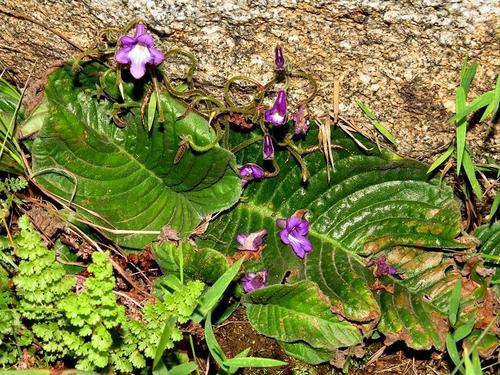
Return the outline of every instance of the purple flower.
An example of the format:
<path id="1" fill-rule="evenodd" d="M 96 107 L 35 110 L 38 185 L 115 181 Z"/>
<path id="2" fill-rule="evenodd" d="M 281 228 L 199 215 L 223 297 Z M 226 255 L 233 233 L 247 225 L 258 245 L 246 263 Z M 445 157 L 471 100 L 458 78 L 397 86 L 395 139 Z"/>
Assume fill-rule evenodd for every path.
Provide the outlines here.
<path id="1" fill-rule="evenodd" d="M 376 267 L 375 271 L 374 272 L 375 277 L 379 277 L 383 275 L 393 275 L 398 274 L 398 271 L 393 267 L 386 262 L 386 259 L 384 255 L 382 255 L 377 258 L 371 260 L 367 263 L 367 267 L 371 267 L 375 265 Z"/>
<path id="2" fill-rule="evenodd" d="M 248 164 L 244 164 L 239 170 L 239 173 L 241 177 L 247 180 L 258 179 L 262 179 L 264 176 L 265 172 L 263 168 L 255 164 L 251 163 L 246 163 Z"/>
<path id="3" fill-rule="evenodd" d="M 257 232 L 247 233 L 241 233 L 237 235 L 236 240 L 240 245 L 237 249 L 244 251 L 258 251 L 260 247 L 264 242 L 264 238 L 268 233 L 266 229 L 263 229 Z"/>
<path id="4" fill-rule="evenodd" d="M 268 270 L 263 270 L 265 271 L 257 272 L 258 273 L 252 272 L 248 273 L 243 277 L 242 281 L 243 289 L 248 293 L 256 289 L 262 288 L 266 286 Z"/>
<path id="5" fill-rule="evenodd" d="M 273 106 L 273 107 L 265 111 L 264 116 L 265 121 L 275 126 L 279 126 L 284 124 L 287 119 L 287 106 L 286 93 L 284 90 L 280 90 L 277 95 L 277 97 Z"/>
<path id="6" fill-rule="evenodd" d="M 312 251 L 312 244 L 306 236 L 309 231 L 309 222 L 294 215 L 287 219 L 278 219 L 276 222 L 277 226 L 282 229 L 280 232 L 280 237 L 282 242 L 290 246 L 296 255 L 298 257 L 302 259 L 308 253 Z"/>
<path id="7" fill-rule="evenodd" d="M 306 106 L 302 104 L 299 108 L 292 116 L 294 123 L 294 131 L 295 135 L 303 134 L 304 135 L 306 134 L 310 126 L 309 119 L 309 114 Z"/>
<path id="8" fill-rule="evenodd" d="M 266 160 L 273 160 L 274 158 L 274 148 L 272 139 L 270 135 L 269 134 L 265 134 L 263 138 L 263 159 Z"/>
<path id="9" fill-rule="evenodd" d="M 283 51 L 281 47 L 280 46 L 276 46 L 275 49 L 275 68 L 277 71 L 281 71 L 284 70 L 285 66 L 285 60 L 283 55 Z"/>
<path id="10" fill-rule="evenodd" d="M 130 72 L 135 79 L 139 79 L 144 76 L 146 68 L 146 64 L 158 65 L 164 61 L 164 54 L 159 50 L 153 47 L 154 42 L 152 36 L 145 31 L 145 27 L 141 24 L 136 24 L 135 34 L 133 37 L 125 35 L 120 38 L 120 42 L 122 46 L 115 54 L 115 60 L 121 64 L 130 64 Z"/>

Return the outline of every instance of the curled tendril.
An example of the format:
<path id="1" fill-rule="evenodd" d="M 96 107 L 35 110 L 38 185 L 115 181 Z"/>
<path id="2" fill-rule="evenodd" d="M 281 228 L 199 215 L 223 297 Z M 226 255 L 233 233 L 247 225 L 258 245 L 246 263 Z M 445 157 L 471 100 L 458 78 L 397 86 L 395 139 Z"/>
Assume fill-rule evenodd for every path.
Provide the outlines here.
<path id="1" fill-rule="evenodd" d="M 196 107 L 199 103 L 204 102 L 207 106 L 209 113 L 206 115 L 216 116 L 220 111 L 224 111 L 225 107 L 223 103 L 219 100 L 212 96 L 199 95 L 194 98 L 186 109 L 185 112 L 178 117 L 177 120 L 180 120 L 186 117 L 192 109 Z M 216 108 L 215 110 L 210 106 L 210 102 L 211 103 L 215 104 Z"/>
<path id="2" fill-rule="evenodd" d="M 168 58 L 176 55 L 180 55 L 188 58 L 190 62 L 190 65 L 184 77 L 181 77 L 181 80 L 187 82 L 189 90 L 179 91 L 173 86 L 172 81 L 168 75 L 163 70 L 163 83 L 165 87 L 169 94 L 175 97 L 184 99 L 194 97 L 192 96 L 207 95 L 206 91 L 199 89 L 193 89 L 193 78 L 197 65 L 197 60 L 195 56 L 190 52 L 179 48 L 175 48 L 170 50 L 165 53 L 165 60 L 169 59 Z"/>
<path id="3" fill-rule="evenodd" d="M 229 107 L 233 108 L 233 112 L 239 112 L 241 111 L 246 112 L 254 110 L 258 104 L 262 102 L 263 97 L 266 90 L 266 87 L 256 80 L 250 77 L 245 76 L 241 75 L 237 75 L 229 79 L 224 86 L 224 99 Z M 231 86 L 237 82 L 249 82 L 256 86 L 257 89 L 252 97 L 251 101 L 243 105 L 239 105 L 232 99 L 230 91 Z"/>
<path id="4" fill-rule="evenodd" d="M 318 85 L 316 81 L 312 75 L 308 73 L 301 70 L 297 70 L 299 71 L 293 71 L 289 73 L 291 77 L 296 77 L 306 79 L 312 87 L 312 91 L 310 95 L 303 100 L 298 103 L 298 106 L 306 104 L 312 101 L 317 95 L 318 89 Z"/>

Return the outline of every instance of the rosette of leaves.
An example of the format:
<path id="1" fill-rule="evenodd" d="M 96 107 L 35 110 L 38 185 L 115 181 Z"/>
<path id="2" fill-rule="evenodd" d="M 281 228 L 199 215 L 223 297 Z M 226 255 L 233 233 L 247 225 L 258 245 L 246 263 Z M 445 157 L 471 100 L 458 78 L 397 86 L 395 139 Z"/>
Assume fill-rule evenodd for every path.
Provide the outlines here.
<path id="1" fill-rule="evenodd" d="M 150 131 L 143 125 L 140 106 L 145 96 L 144 84 L 122 83 L 125 100 L 121 97 L 113 73 L 98 64 L 85 64 L 82 71 L 75 75 L 67 65 L 51 74 L 46 89 L 48 116 L 32 148 L 33 168 L 37 181 L 52 193 L 73 204 L 76 210 L 92 222 L 106 229 L 103 233 L 124 247 L 141 248 L 156 238 L 164 226 L 168 225 L 182 236 L 190 234 L 205 216 L 233 205 L 241 194 L 240 179 L 231 167 L 235 163 L 234 155 L 217 145 L 204 152 L 196 152 L 187 148 L 181 158 L 178 152 L 181 139 L 189 138 L 200 147 L 211 145 L 216 136 L 206 119 L 192 111 L 187 112 L 187 107 L 167 94 L 161 94 L 160 100 L 165 122 L 160 124 L 157 115 Z M 112 123 L 121 108 L 120 127 Z"/>
<path id="2" fill-rule="evenodd" d="M 216 248 L 229 255 L 237 251 L 236 234 L 244 232 L 254 232 L 265 228 L 269 231 L 261 258 L 261 267 L 268 269 L 268 287 L 254 292 L 245 297 L 249 320 L 258 331 L 281 341 L 289 353 L 311 363 L 326 362 L 337 348 L 347 347 L 360 343 L 363 335 L 377 329 L 385 335 L 387 344 L 401 339 L 410 347 L 418 349 L 443 348 L 448 327 L 447 316 L 447 301 L 459 275 L 452 260 L 437 249 L 459 249 L 467 246 L 455 240 L 460 231 L 460 210 L 452 190 L 438 179 L 429 179 L 424 165 L 378 148 L 366 139 L 360 136 L 355 140 L 338 128 L 332 131 L 332 143 L 339 146 L 332 151 L 334 164 L 329 183 L 322 153 L 316 152 L 303 157 L 311 175 L 307 183 L 301 183 L 301 168 L 284 150 L 276 150 L 276 160 L 280 167 L 278 177 L 249 184 L 241 203 L 213 222 L 205 236 L 198 240 L 200 245 Z M 314 250 L 302 261 L 295 256 L 291 249 L 280 241 L 276 219 L 286 217 L 301 209 L 307 210 L 306 218 L 311 222 L 309 236 Z M 375 277 L 372 269 L 367 267 L 367 260 L 382 255 L 401 273 L 395 276 Z M 259 145 L 251 145 L 237 155 L 238 162 L 261 162 Z M 317 132 L 310 132 L 305 140 L 298 143 L 298 147 L 312 146 L 317 140 Z M 247 136 L 234 137 L 233 142 L 242 142 Z"/>

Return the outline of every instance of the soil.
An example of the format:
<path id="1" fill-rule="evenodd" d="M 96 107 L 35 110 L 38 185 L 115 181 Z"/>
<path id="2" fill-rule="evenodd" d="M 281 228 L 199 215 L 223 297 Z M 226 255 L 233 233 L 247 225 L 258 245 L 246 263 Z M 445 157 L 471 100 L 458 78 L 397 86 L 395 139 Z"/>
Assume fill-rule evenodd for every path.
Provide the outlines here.
<path id="1" fill-rule="evenodd" d="M 251 348 L 249 355 L 254 356 L 278 359 L 289 363 L 286 367 L 258 369 L 244 369 L 242 373 L 246 375 L 325 375 L 342 374 L 342 372 L 329 364 L 317 366 L 309 366 L 287 355 L 281 347 L 272 339 L 258 334 L 246 319 L 245 309 L 240 308 L 227 320 L 216 328 L 215 332 L 219 343 L 228 357 L 232 357 L 247 348 Z M 366 353 L 365 360 L 354 363 L 348 373 L 353 375 L 376 374 L 411 374 L 415 375 L 442 374 L 450 374 L 450 369 L 444 356 L 436 352 L 418 352 L 410 350 L 401 345 L 395 345 L 383 352 L 384 345 L 380 342 L 372 342 L 365 349 Z M 380 357 L 375 356 L 381 353 Z"/>

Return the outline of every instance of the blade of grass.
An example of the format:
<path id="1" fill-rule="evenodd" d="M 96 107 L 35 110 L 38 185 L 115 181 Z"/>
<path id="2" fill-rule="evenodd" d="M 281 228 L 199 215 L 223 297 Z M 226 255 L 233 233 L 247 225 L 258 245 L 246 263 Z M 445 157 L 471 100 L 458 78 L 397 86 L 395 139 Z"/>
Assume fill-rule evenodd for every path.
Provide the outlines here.
<path id="1" fill-rule="evenodd" d="M 446 337 L 446 346 L 447 352 L 450 358 L 454 364 L 455 366 L 459 366 L 460 362 L 461 362 L 457 347 L 455 342 L 450 332 Z M 462 371 L 463 367 L 460 370 Z"/>
<path id="2" fill-rule="evenodd" d="M 188 375 L 195 371 L 197 367 L 196 363 L 192 362 L 187 362 L 189 363 L 184 363 L 176 366 L 170 369 L 169 372 L 170 375 Z"/>
<path id="3" fill-rule="evenodd" d="M 481 368 L 481 364 L 479 356 L 477 349 L 472 352 L 472 367 L 475 375 L 482 375 L 483 373 L 482 369 Z"/>
<path id="4" fill-rule="evenodd" d="M 387 140 L 393 144 L 397 143 L 395 138 L 389 130 L 378 120 L 376 115 L 362 102 L 359 100 L 355 99 L 355 101 L 358 106 L 363 112 L 371 121 L 372 124 L 378 132 L 382 134 Z"/>
<path id="5" fill-rule="evenodd" d="M 431 165 L 427 171 L 427 174 L 429 174 L 437 168 L 447 160 L 451 155 L 455 149 L 453 145 L 449 146 L 447 150 L 440 155 Z"/>
<path id="6" fill-rule="evenodd" d="M 470 350 L 472 353 L 483 339 L 484 337 L 494 324 L 496 323 L 497 319 L 492 319 L 486 328 L 482 331 L 480 335 L 474 342 L 470 348 Z M 452 375 L 456 374 L 456 372 L 460 370 L 462 365 L 464 362 L 464 356 L 460 361 L 453 370 L 450 375 Z"/>
<path id="7" fill-rule="evenodd" d="M 461 168 L 462 164 L 465 147 L 466 134 L 467 130 L 467 122 L 466 117 L 457 119 L 456 125 L 456 159 L 457 165 L 456 172 L 457 176 L 460 175 Z M 456 112 L 458 113 L 464 110 L 466 105 L 466 96 L 464 88 L 460 86 L 456 91 L 456 97 L 455 102 Z"/>
<path id="8" fill-rule="evenodd" d="M 461 76 L 460 85 L 464 90 L 466 96 L 470 88 L 471 83 L 476 73 L 478 64 L 477 61 L 473 61 L 469 64 L 468 65 L 468 61 L 467 56 L 464 60 L 461 72 Z"/>
<path id="9" fill-rule="evenodd" d="M 456 283 L 450 296 L 449 303 L 449 311 L 448 316 L 451 326 L 454 326 L 457 320 L 460 305 L 461 295 L 461 278 L 458 278 L 457 282 Z"/>
<path id="10" fill-rule="evenodd" d="M 475 195 L 479 198 L 481 198 L 482 194 L 481 186 L 478 180 L 477 179 L 475 172 L 475 168 L 472 159 L 468 150 L 464 150 L 463 161 L 463 166 L 468 180 L 470 184 Z"/>
<path id="11" fill-rule="evenodd" d="M 147 117 L 147 123 L 148 131 L 151 131 L 156 113 L 157 101 L 157 97 L 156 92 L 153 92 L 151 96 L 148 104 Z"/>
<path id="12" fill-rule="evenodd" d="M 373 121 L 372 123 L 375 128 L 388 140 L 393 144 L 397 143 L 395 138 L 385 126 L 379 121 Z"/>
<path id="13" fill-rule="evenodd" d="M 215 307 L 223 295 L 225 291 L 230 284 L 238 273 L 241 266 L 245 258 L 243 257 L 233 264 L 211 287 L 205 291 L 203 295 L 201 296 L 199 305 L 197 309 L 193 314 L 191 318 L 192 322 L 198 323 L 202 321 L 205 316 Z"/>
<path id="14" fill-rule="evenodd" d="M 488 106 L 485 110 L 480 120 L 480 121 L 484 121 L 490 114 L 494 117 L 500 105 L 500 75 L 498 75 L 494 92 L 494 95 Z"/>
<path id="15" fill-rule="evenodd" d="M 167 346 L 170 341 L 170 338 L 172 333 L 172 329 L 175 325 L 176 319 L 173 317 L 169 317 L 166 322 L 159 342 L 157 346 L 153 363 L 153 368 L 156 368 L 161 359 L 164 352 Z"/>
<path id="16" fill-rule="evenodd" d="M 491 221 L 497 212 L 498 208 L 500 205 L 500 192 L 496 192 L 496 195 L 493 201 L 490 211 L 489 215 L 486 218 L 487 222 Z"/>
<path id="17" fill-rule="evenodd" d="M 166 365 L 162 359 L 161 358 L 157 365 L 153 368 L 152 373 L 154 375 L 170 375 L 170 373 Z"/>
<path id="18" fill-rule="evenodd" d="M 472 331 L 474 327 L 475 321 L 476 320 L 472 319 L 471 320 L 457 328 L 454 332 L 453 335 L 453 339 L 457 342 L 463 339 L 469 335 Z"/>
<path id="19" fill-rule="evenodd" d="M 461 111 L 456 111 L 456 114 L 449 119 L 448 122 L 455 122 L 459 119 L 466 117 L 470 114 L 475 112 L 484 107 L 490 105 L 494 98 L 495 94 L 493 90 L 485 93 L 481 95 L 475 99 Z"/>
<path id="20" fill-rule="evenodd" d="M 211 313 L 208 313 L 205 323 L 205 340 L 210 353 L 217 363 L 225 370 L 228 370 L 224 362 L 227 359 L 222 349 L 217 341 L 213 331 L 211 317 Z"/>
<path id="21" fill-rule="evenodd" d="M 246 348 L 241 352 L 237 354 L 234 358 L 237 358 L 246 357 L 250 351 L 251 348 Z M 236 374 L 239 368 L 237 367 L 229 367 L 229 373 L 231 374 Z"/>
<path id="22" fill-rule="evenodd" d="M 255 368 L 272 367 L 287 365 L 287 362 L 285 362 L 273 359 L 266 358 L 252 357 L 234 358 L 228 359 L 224 362 L 226 366 L 241 368 L 246 368 L 251 367 Z"/>

